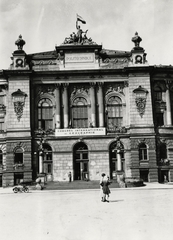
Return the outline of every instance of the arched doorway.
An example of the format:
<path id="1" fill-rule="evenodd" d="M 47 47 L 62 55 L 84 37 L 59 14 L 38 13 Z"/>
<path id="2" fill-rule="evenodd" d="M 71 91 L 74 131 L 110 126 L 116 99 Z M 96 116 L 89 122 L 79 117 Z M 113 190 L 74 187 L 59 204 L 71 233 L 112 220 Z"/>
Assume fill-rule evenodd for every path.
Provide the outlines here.
<path id="1" fill-rule="evenodd" d="M 89 180 L 89 169 L 88 165 L 89 161 L 88 154 L 88 149 L 87 145 L 82 142 L 79 142 L 81 143 L 77 143 L 74 147 L 73 154 L 73 160 L 74 176 L 74 180 Z"/>
<path id="2" fill-rule="evenodd" d="M 117 157 L 117 148 L 122 150 L 119 152 L 121 153 L 119 153 L 121 157 L 121 171 L 124 172 L 125 172 L 125 163 L 124 152 L 124 148 L 123 144 L 119 141 L 115 141 L 117 142 L 113 142 L 110 146 L 109 151 L 109 158 L 110 174 L 110 179 L 116 179 L 117 177 L 118 166 Z M 118 144 L 120 145 L 117 145 Z"/>

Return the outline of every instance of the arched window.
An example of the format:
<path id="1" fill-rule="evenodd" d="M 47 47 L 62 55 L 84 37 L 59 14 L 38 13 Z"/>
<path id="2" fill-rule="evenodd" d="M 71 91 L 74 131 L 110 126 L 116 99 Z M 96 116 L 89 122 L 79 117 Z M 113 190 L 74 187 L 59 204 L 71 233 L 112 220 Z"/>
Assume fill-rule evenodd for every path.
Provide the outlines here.
<path id="1" fill-rule="evenodd" d="M 141 143 L 139 146 L 139 160 L 148 160 L 148 154 L 147 145 L 145 143 Z"/>
<path id="2" fill-rule="evenodd" d="M 86 99 L 83 97 L 79 97 L 77 98 L 73 101 L 72 112 L 72 127 L 75 128 L 87 128 L 88 126 L 88 105 Z"/>
<path id="3" fill-rule="evenodd" d="M 121 127 L 122 125 L 123 118 L 122 107 L 122 101 L 119 97 L 115 96 L 111 96 L 108 100 L 107 105 L 107 124 L 108 128 L 115 127 Z"/>
<path id="4" fill-rule="evenodd" d="M 155 101 L 162 101 L 162 89 L 158 86 L 156 85 L 154 88 L 154 95 Z"/>
<path id="5" fill-rule="evenodd" d="M 44 130 L 53 129 L 53 107 L 52 103 L 49 99 L 45 98 L 43 99 L 41 99 L 38 104 L 38 128 L 40 128 Z"/>
<path id="6" fill-rule="evenodd" d="M 14 157 L 14 164 L 23 164 L 23 149 L 21 148 L 17 148 L 16 150 L 15 148 Z"/>
<path id="7" fill-rule="evenodd" d="M 0 165 L 3 165 L 3 153 L 1 149 L 0 152 Z"/>

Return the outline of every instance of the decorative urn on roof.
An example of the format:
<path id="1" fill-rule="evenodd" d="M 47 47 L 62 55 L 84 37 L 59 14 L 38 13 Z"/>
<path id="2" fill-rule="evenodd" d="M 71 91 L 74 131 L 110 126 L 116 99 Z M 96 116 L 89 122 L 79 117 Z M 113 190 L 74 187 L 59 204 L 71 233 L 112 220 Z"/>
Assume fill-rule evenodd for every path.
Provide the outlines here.
<path id="1" fill-rule="evenodd" d="M 136 32 L 134 37 L 132 37 L 132 43 L 133 41 L 135 45 L 134 49 L 140 49 L 138 48 L 142 49 L 139 45 L 141 44 L 139 43 L 143 40 L 142 39 L 138 34 L 138 32 Z"/>
<path id="2" fill-rule="evenodd" d="M 15 41 L 15 45 L 17 45 L 18 49 L 19 50 L 23 50 L 23 46 L 24 46 L 26 42 L 22 39 L 22 35 L 20 34 L 18 39 Z"/>
<path id="3" fill-rule="evenodd" d="M 142 39 L 138 34 L 138 32 L 136 32 L 134 37 L 131 38 L 133 39 L 131 39 L 135 46 L 134 47 L 131 51 L 132 56 L 132 60 L 130 65 L 137 66 L 141 65 L 145 65 L 147 64 L 146 55 L 148 55 L 144 52 L 146 51 L 141 47 L 140 48 L 140 43 L 142 40 Z"/>
<path id="4" fill-rule="evenodd" d="M 24 50 L 23 51 L 23 46 L 24 46 L 26 42 L 22 39 L 22 35 L 19 35 L 19 38 L 15 41 L 15 45 L 17 45 L 18 49 L 13 52 L 13 56 L 11 57 L 12 61 L 12 65 L 11 63 L 10 68 L 15 70 L 19 70 L 23 69 L 24 70 L 29 69 L 29 67 L 26 60 L 27 56 Z"/>

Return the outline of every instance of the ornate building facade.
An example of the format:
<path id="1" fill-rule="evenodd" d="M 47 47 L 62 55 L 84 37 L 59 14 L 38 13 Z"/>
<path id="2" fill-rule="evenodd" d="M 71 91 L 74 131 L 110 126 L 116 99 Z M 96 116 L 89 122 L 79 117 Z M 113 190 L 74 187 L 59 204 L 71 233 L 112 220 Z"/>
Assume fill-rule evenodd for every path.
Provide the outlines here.
<path id="1" fill-rule="evenodd" d="M 13 185 L 22 180 L 27 181 L 35 180 L 39 176 L 45 176 L 46 181 L 68 181 L 68 172 L 72 173 L 72 181 L 79 180 L 99 180 L 102 172 L 109 174 L 111 179 L 117 179 L 122 175 L 128 178 L 141 178 L 145 181 L 154 182 L 173 181 L 173 175 L 173 66 L 149 66 L 144 49 L 140 45 L 141 39 L 136 32 L 132 40 L 136 46 L 130 51 L 106 50 L 86 36 L 86 34 L 79 36 L 73 33 L 60 46 L 56 46 L 54 51 L 31 54 L 26 54 L 23 48 L 25 43 L 21 35 L 15 43 L 18 48 L 13 54 L 11 68 L 0 71 L 0 182 L 1 186 Z"/>

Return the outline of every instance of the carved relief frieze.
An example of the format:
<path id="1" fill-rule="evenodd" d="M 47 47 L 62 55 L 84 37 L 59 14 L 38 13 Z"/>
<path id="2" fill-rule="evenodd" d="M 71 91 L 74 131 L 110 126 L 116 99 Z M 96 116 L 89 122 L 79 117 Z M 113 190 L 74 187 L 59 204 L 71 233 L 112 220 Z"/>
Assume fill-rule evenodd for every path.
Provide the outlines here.
<path id="1" fill-rule="evenodd" d="M 12 142 L 8 144 L 7 147 L 7 151 L 6 149 L 7 153 L 15 152 L 14 151 L 16 150 L 14 149 L 21 148 L 26 152 L 31 152 L 31 145 L 24 142 Z"/>
<path id="2" fill-rule="evenodd" d="M 71 100 L 75 98 L 76 96 L 83 95 L 87 97 L 88 97 L 89 92 L 89 88 L 86 86 L 74 85 L 76 86 L 73 86 L 70 97 Z"/>
<path id="3" fill-rule="evenodd" d="M 37 90 L 37 94 L 41 96 L 42 95 L 46 93 L 51 95 L 54 96 L 54 91 L 56 87 L 55 85 L 41 85 L 43 86 L 38 86 L 36 92 Z"/>
<path id="4" fill-rule="evenodd" d="M 101 65 L 101 68 L 111 68 L 109 69 L 114 68 L 122 68 L 128 66 L 128 64 L 130 60 L 129 58 L 108 58 L 104 59 Z"/>
<path id="5" fill-rule="evenodd" d="M 124 95 L 124 84 L 122 83 L 115 83 L 117 84 L 108 85 L 105 90 L 105 95 L 107 95 L 111 93 L 116 93 L 116 92 L 120 93 Z"/>
<path id="6" fill-rule="evenodd" d="M 42 65 L 56 65 L 60 62 L 58 60 L 54 59 L 50 60 L 32 60 L 31 63 L 33 66 Z"/>
<path id="7" fill-rule="evenodd" d="M 155 149 L 155 139 L 140 138 L 136 139 L 131 139 L 131 149 L 138 149 L 138 148 L 141 143 L 145 143 L 150 149 Z"/>

